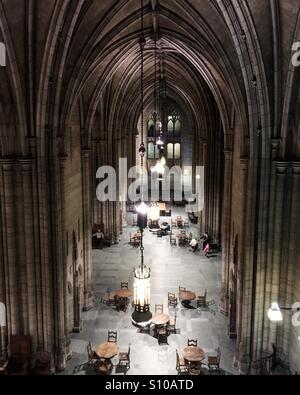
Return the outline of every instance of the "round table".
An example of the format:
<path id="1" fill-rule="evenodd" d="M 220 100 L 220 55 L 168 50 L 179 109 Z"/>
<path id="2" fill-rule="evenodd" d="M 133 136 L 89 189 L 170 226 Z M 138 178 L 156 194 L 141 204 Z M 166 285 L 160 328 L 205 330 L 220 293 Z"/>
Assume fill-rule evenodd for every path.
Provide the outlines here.
<path id="1" fill-rule="evenodd" d="M 181 300 L 183 307 L 188 308 L 188 309 L 192 307 L 191 306 L 190 302 L 196 299 L 196 294 L 190 291 L 180 291 L 179 294 L 179 299 Z"/>
<path id="2" fill-rule="evenodd" d="M 115 295 L 118 296 L 120 298 L 128 298 L 133 296 L 133 291 L 128 289 L 121 289 L 117 291 L 116 290 Z"/>
<path id="3" fill-rule="evenodd" d="M 196 300 L 196 294 L 194 292 L 188 291 L 180 291 L 179 294 L 179 299 L 182 301 L 188 301 L 190 302 L 194 300 L 195 298 Z"/>
<path id="4" fill-rule="evenodd" d="M 168 323 L 170 320 L 170 319 L 169 315 L 165 314 L 155 314 L 152 319 L 152 323 L 157 326 L 160 326 L 168 324 Z"/>
<path id="5" fill-rule="evenodd" d="M 204 360 L 206 356 L 204 350 L 199 347 L 195 347 L 191 346 L 185 348 L 182 353 L 185 360 L 192 363 L 195 362 L 200 362 Z"/>
<path id="6" fill-rule="evenodd" d="M 117 344 L 115 343 L 109 342 L 105 342 L 107 343 L 103 343 L 97 347 L 95 351 L 99 358 L 107 359 L 109 360 L 116 356 L 119 352 L 119 348 Z"/>

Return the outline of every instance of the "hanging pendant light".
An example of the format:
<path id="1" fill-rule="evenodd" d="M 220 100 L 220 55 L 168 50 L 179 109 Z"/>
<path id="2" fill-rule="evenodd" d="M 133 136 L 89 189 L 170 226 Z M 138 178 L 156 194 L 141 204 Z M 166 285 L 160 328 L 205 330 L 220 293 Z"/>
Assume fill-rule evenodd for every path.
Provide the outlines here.
<path id="1" fill-rule="evenodd" d="M 144 189 L 144 159 L 146 151 L 144 143 L 144 49 L 145 45 L 144 28 L 143 0 L 141 0 L 141 37 L 140 41 L 141 59 L 141 131 L 142 141 L 139 150 L 141 161 L 142 174 L 141 178 L 141 191 L 142 199 L 139 205 L 136 207 L 138 215 L 138 224 L 141 234 L 141 245 L 140 249 L 141 257 L 141 263 L 139 267 L 134 269 L 134 297 L 133 301 L 135 310 L 132 316 L 133 325 L 140 327 L 144 327 L 148 325 L 152 322 L 152 314 L 150 311 L 150 300 L 151 278 L 151 269 L 144 266 L 144 247 L 143 243 L 144 235 L 144 231 L 147 226 L 148 208 L 144 200 L 143 187 Z"/>

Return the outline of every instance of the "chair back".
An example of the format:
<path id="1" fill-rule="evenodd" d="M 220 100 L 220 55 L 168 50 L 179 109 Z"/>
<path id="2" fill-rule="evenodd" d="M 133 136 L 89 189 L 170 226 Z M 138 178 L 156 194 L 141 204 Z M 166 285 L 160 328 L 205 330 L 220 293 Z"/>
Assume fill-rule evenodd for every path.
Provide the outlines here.
<path id="1" fill-rule="evenodd" d="M 90 341 L 87 346 L 87 351 L 89 359 L 92 359 L 93 357 L 93 351 L 92 346 Z"/>
<path id="2" fill-rule="evenodd" d="M 189 339 L 188 342 L 188 347 L 197 347 L 198 343 L 197 340 L 193 340 Z"/>
<path id="3" fill-rule="evenodd" d="M 113 343 L 117 343 L 117 332 L 115 331 L 108 331 L 108 342 Z"/>
<path id="4" fill-rule="evenodd" d="M 158 314 L 163 314 L 163 305 L 161 304 L 156 304 L 155 307 L 155 313 Z"/>
<path id="5" fill-rule="evenodd" d="M 176 348 L 176 366 L 178 367 L 180 364 L 180 360 L 178 351 Z"/>
<path id="6" fill-rule="evenodd" d="M 128 289 L 129 286 L 128 282 L 122 282 L 121 285 L 121 289 Z"/>
<path id="7" fill-rule="evenodd" d="M 186 290 L 186 288 L 179 286 L 179 292 L 183 292 L 181 291 L 185 292 Z"/>
<path id="8" fill-rule="evenodd" d="M 175 293 L 168 293 L 168 298 L 169 302 L 171 299 L 172 301 L 176 299 L 176 297 Z"/>
<path id="9" fill-rule="evenodd" d="M 220 363 L 221 357 L 221 353 L 220 346 L 217 350 L 217 359 L 218 363 Z"/>
<path id="10" fill-rule="evenodd" d="M 130 360 L 131 346 L 131 344 L 129 344 L 128 353 L 128 360 Z"/>
<path id="11" fill-rule="evenodd" d="M 10 349 L 10 357 L 15 359 L 19 361 L 20 362 L 30 362 L 31 358 L 31 337 L 29 336 L 15 335 L 11 335 L 10 338 L 9 351 Z"/>

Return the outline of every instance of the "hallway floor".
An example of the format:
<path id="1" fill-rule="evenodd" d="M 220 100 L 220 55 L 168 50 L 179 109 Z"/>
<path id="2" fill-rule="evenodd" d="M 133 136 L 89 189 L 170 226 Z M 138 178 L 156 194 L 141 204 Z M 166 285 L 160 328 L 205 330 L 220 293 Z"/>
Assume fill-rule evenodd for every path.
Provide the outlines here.
<path id="1" fill-rule="evenodd" d="M 169 237 L 158 238 L 146 230 L 144 243 L 145 247 L 145 264 L 151 267 L 151 299 L 152 313 L 156 304 L 164 304 L 164 311 L 168 313 L 168 292 L 174 292 L 178 294 L 179 285 L 200 294 L 208 289 L 208 299 L 212 304 L 212 312 L 195 309 L 188 310 L 179 305 L 177 309 L 177 326 L 180 330 L 180 334 L 170 336 L 168 340 L 169 346 L 159 346 L 156 339 L 144 334 L 139 334 L 137 329 L 131 324 L 131 315 L 133 311 L 130 305 L 126 313 L 118 313 L 114 307 L 108 307 L 101 302 L 101 298 L 106 298 L 108 288 L 112 291 L 119 289 L 121 282 L 129 282 L 129 287 L 133 290 L 133 268 L 139 265 L 140 259 L 140 250 L 129 245 L 130 233 L 136 232 L 136 228 L 125 228 L 120 244 L 101 251 L 93 250 L 93 289 L 97 302 L 94 309 L 82 315 L 83 325 L 83 331 L 79 334 L 71 334 L 73 356 L 67 365 L 67 370 L 62 374 L 93 374 L 92 370 L 87 365 L 87 342 L 91 341 L 93 348 L 107 340 L 107 330 L 118 330 L 118 344 L 121 351 L 125 352 L 131 343 L 131 368 L 127 375 L 176 375 L 176 349 L 180 352 L 187 344 L 187 339 L 197 339 L 200 347 L 204 349 L 206 353 L 212 353 L 220 346 L 222 354 L 221 367 L 225 374 L 239 374 L 233 366 L 234 342 L 227 337 L 227 319 L 218 312 L 218 307 L 221 278 L 221 260 L 219 255 L 208 259 L 201 252 L 193 253 L 188 248 L 170 247 Z M 174 309 L 169 309 L 169 316 L 174 317 Z M 112 362 L 117 363 L 117 358 Z"/>

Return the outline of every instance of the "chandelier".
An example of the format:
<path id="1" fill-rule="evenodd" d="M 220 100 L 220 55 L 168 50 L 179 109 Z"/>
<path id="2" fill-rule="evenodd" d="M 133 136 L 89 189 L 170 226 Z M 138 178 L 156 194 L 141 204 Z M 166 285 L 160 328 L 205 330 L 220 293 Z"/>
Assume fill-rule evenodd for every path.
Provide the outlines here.
<path id="1" fill-rule="evenodd" d="M 141 37 L 139 42 L 141 55 L 141 140 L 141 144 L 139 150 L 141 161 L 141 167 L 142 171 L 141 176 L 141 194 L 142 198 L 140 203 L 136 208 L 138 216 L 137 222 L 141 233 L 141 244 L 140 248 L 141 256 L 141 263 L 139 267 L 134 269 L 134 299 L 133 301 L 135 310 L 132 316 L 132 321 L 135 326 L 146 326 L 150 324 L 152 319 L 152 314 L 150 311 L 150 300 L 151 278 L 151 270 L 144 265 L 144 247 L 143 243 L 144 235 L 144 231 L 147 226 L 148 218 L 148 208 L 144 201 L 144 159 L 146 151 L 144 141 L 144 49 L 145 45 L 144 28 L 143 0 L 141 0 Z"/>

